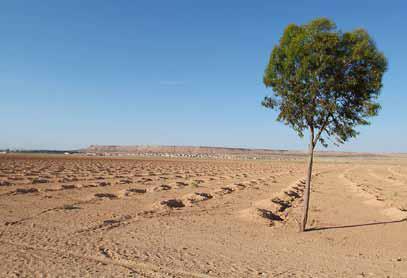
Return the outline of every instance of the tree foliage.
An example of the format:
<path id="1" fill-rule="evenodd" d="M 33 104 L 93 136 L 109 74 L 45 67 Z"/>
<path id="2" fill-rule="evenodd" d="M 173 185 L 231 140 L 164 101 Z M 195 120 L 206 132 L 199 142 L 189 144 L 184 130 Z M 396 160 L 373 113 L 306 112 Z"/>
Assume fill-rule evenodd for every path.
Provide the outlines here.
<path id="1" fill-rule="evenodd" d="M 312 148 L 319 142 L 326 147 L 328 138 L 335 138 L 331 142 L 335 144 L 340 144 L 357 135 L 356 126 L 369 124 L 368 118 L 377 115 L 380 107 L 377 101 L 382 85 L 382 78 L 387 66 L 386 58 L 377 48 L 373 40 L 365 30 L 357 29 L 351 32 L 342 32 L 338 30 L 333 22 L 324 18 L 320 18 L 300 26 L 292 24 L 287 27 L 279 42 L 272 51 L 269 62 L 264 75 L 264 84 L 272 89 L 274 94 L 265 98 L 262 104 L 266 107 L 279 110 L 278 119 L 291 127 L 302 137 L 307 129 L 312 135 Z"/>

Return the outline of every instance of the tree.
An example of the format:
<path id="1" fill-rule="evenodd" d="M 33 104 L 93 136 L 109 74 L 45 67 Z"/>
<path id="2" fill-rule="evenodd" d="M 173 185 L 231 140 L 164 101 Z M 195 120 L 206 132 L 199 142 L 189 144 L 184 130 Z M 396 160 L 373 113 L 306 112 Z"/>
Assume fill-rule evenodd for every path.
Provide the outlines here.
<path id="1" fill-rule="evenodd" d="M 365 30 L 357 29 L 351 32 L 342 32 L 338 30 L 333 22 L 325 18 L 320 18 L 303 25 L 290 24 L 285 30 L 278 44 L 273 48 L 268 65 L 265 71 L 263 80 L 266 87 L 271 87 L 273 92 L 272 96 L 267 96 L 262 103 L 265 107 L 279 111 L 277 119 L 295 130 L 299 136 L 303 137 L 305 132 L 309 134 L 308 165 L 306 183 L 304 194 L 304 210 L 300 230 L 305 232 L 308 213 L 314 150 L 319 141 L 326 148 L 329 142 L 337 145 L 345 143 L 348 139 L 356 137 L 359 133 L 355 128 L 359 125 L 369 125 L 368 118 L 377 115 L 381 105 L 377 102 L 382 86 L 382 77 L 387 68 L 387 62 L 385 57 L 377 48 L 373 40 Z"/>

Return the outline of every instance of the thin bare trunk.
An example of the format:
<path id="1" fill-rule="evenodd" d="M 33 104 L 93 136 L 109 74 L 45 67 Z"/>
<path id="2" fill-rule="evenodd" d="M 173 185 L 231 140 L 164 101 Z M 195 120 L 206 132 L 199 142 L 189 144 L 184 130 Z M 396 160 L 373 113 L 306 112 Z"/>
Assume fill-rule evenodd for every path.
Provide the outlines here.
<path id="1" fill-rule="evenodd" d="M 300 227 L 300 231 L 303 232 L 305 231 L 308 218 L 308 214 L 310 197 L 311 180 L 312 174 L 313 161 L 314 147 L 314 135 L 312 130 L 311 133 L 311 138 L 309 146 L 308 161 L 307 176 L 306 183 L 304 191 L 304 200 L 303 217 L 302 222 Z"/>

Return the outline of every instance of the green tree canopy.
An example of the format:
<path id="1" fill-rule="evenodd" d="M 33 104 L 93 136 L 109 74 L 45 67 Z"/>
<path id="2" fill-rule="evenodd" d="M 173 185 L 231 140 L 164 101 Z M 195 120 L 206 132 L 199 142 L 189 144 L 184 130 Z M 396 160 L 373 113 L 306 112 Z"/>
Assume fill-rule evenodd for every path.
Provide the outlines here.
<path id="1" fill-rule="evenodd" d="M 324 18 L 320 18 L 300 26 L 292 24 L 287 27 L 279 43 L 272 51 L 269 62 L 264 75 L 264 85 L 272 88 L 274 95 L 264 99 L 263 106 L 279 110 L 278 120 L 290 126 L 302 137 L 306 129 L 314 134 L 312 142 L 313 146 L 320 142 L 327 147 L 327 139 L 333 136 L 335 144 L 342 143 L 358 134 L 354 127 L 369 124 L 367 118 L 376 115 L 381 107 L 377 101 L 382 85 L 382 78 L 387 66 L 386 58 L 376 47 L 375 43 L 365 30 L 359 29 L 344 33 L 338 30 L 333 22 Z"/>
<path id="2" fill-rule="evenodd" d="M 324 18 L 320 18 L 300 26 L 292 24 L 287 27 L 279 43 L 272 51 L 269 62 L 264 75 L 264 85 L 272 88 L 274 95 L 265 98 L 262 105 L 279 111 L 278 120 L 290 126 L 302 137 L 307 130 L 310 135 L 308 171 L 304 195 L 304 212 L 300 230 L 304 232 L 307 222 L 314 149 L 318 142 L 327 147 L 327 138 L 335 144 L 340 144 L 357 135 L 356 126 L 369 124 L 368 118 L 377 115 L 380 107 L 377 101 L 382 85 L 382 78 L 387 66 L 386 58 L 378 49 L 368 33 L 362 29 L 343 33 L 337 29 L 333 22 Z"/>

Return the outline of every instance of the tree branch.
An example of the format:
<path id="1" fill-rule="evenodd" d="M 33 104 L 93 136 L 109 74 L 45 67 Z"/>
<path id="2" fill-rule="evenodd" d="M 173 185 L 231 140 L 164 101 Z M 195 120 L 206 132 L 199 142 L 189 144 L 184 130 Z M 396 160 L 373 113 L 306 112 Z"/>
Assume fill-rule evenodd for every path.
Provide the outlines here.
<path id="1" fill-rule="evenodd" d="M 317 144 L 320 137 L 322 133 L 325 129 L 327 126 L 329 122 L 329 118 L 331 117 L 331 113 L 329 113 L 326 118 L 326 119 L 321 127 L 318 132 L 313 142 L 314 146 Z"/>

